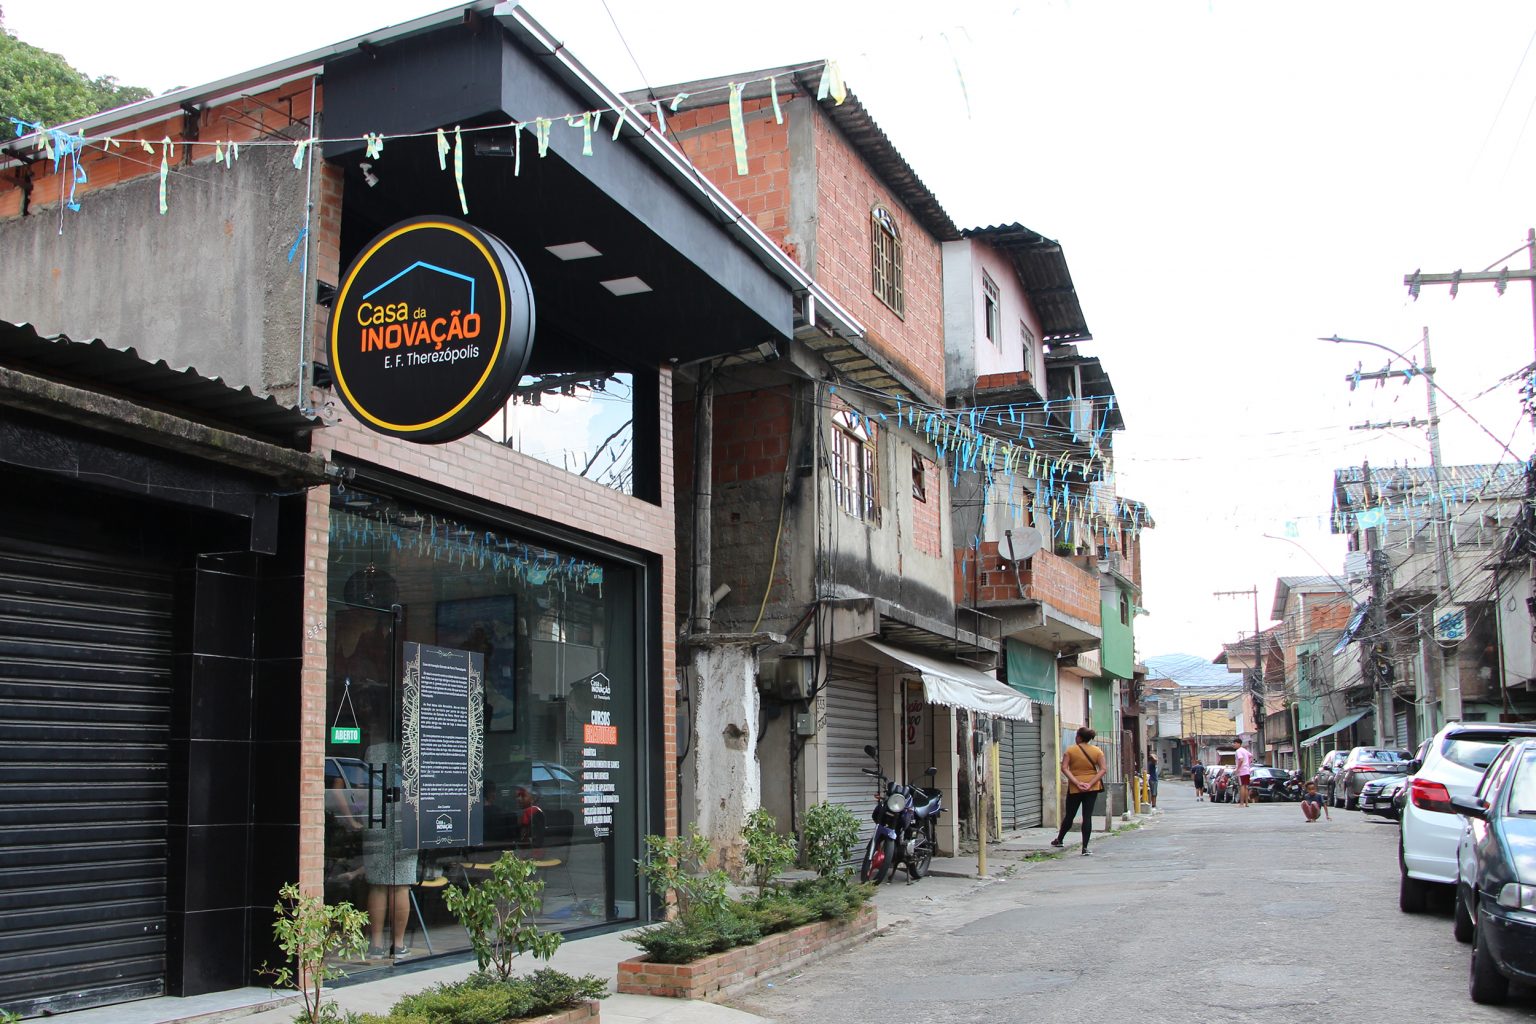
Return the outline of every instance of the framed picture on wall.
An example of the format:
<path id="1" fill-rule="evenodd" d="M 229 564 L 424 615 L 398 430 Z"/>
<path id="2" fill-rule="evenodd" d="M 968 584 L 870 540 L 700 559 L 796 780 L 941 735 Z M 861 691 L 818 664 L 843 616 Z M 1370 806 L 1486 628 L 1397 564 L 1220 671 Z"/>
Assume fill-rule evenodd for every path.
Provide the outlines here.
<path id="1" fill-rule="evenodd" d="M 486 728 L 492 732 L 515 732 L 517 707 L 516 688 L 516 600 L 512 595 L 438 602 L 436 613 L 436 645 L 483 654 L 485 661 Z"/>

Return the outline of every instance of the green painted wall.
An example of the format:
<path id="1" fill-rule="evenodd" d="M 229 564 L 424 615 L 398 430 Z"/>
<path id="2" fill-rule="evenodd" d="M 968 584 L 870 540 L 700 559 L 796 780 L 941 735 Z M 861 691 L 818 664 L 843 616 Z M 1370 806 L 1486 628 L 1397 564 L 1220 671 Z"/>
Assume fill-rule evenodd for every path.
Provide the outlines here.
<path id="1" fill-rule="evenodd" d="M 1314 643 L 1298 645 L 1297 688 L 1297 728 L 1304 732 L 1324 725 L 1321 698 L 1314 695 L 1314 682 L 1309 676 L 1307 655 L 1317 653 L 1320 644 Z"/>
<path id="2" fill-rule="evenodd" d="M 1134 637 L 1133 633 L 1134 617 L 1134 604 L 1129 594 L 1118 588 L 1112 591 L 1101 591 L 1101 616 L 1103 636 L 1101 651 L 1102 669 L 1105 675 L 1129 681 L 1134 675 Z M 1125 618 L 1122 622 L 1122 596 L 1126 610 Z"/>
<path id="3" fill-rule="evenodd" d="M 1085 680 L 1091 694 L 1092 718 L 1090 725 L 1101 738 L 1112 739 L 1113 722 L 1112 679 L 1101 677 L 1097 679 Z"/>

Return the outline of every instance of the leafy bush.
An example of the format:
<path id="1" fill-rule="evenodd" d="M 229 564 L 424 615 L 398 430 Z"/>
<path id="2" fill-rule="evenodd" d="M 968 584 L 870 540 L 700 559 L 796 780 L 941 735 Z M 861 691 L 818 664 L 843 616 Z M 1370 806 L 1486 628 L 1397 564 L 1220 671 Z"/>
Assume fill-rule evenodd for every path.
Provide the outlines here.
<path id="1" fill-rule="evenodd" d="M 506 1021 L 540 1016 L 572 1007 L 584 1001 L 604 998 L 608 995 L 606 979 L 591 975 L 576 977 L 545 967 L 526 976 L 503 979 L 482 971 L 462 981 L 437 985 L 399 1000 L 387 1015 L 349 1014 L 345 1024 L 502 1024 Z"/>
<path id="2" fill-rule="evenodd" d="M 538 911 L 544 883 L 534 878 L 536 869 L 532 863 L 507 852 L 492 866 L 490 877 L 463 890 L 448 888 L 444 894 L 444 903 L 466 929 L 481 972 L 492 966 L 501 980 L 510 978 L 513 959 L 525 952 L 547 961 L 561 945 L 562 936 L 556 933 L 545 933 L 530 920 Z"/>
<path id="3" fill-rule="evenodd" d="M 657 926 L 625 937 L 639 946 L 653 962 L 672 964 L 689 963 L 704 956 L 757 942 L 763 933 L 745 904 L 731 903 L 726 906 L 700 909 Z"/>
<path id="4" fill-rule="evenodd" d="M 805 814 L 804 835 L 806 864 L 817 871 L 818 875 L 825 877 L 842 872 L 858 840 L 859 820 L 851 811 L 840 805 L 824 802 L 809 809 Z"/>
<path id="5" fill-rule="evenodd" d="M 320 897 L 305 895 L 296 883 L 287 883 L 279 890 L 279 900 L 274 906 L 273 936 L 288 961 L 277 968 L 264 964 L 259 973 L 272 977 L 275 986 L 296 988 L 303 996 L 302 1013 L 295 1019 L 303 1024 L 327 1024 L 342 1020 L 336 1002 L 323 1000 L 323 986 L 326 981 L 345 976 L 345 972 L 327 961 L 329 957 L 353 958 L 362 955 L 365 942 L 363 931 L 368 915 L 347 903 L 327 906 Z"/>
<path id="6" fill-rule="evenodd" d="M 697 909 L 723 908 L 727 903 L 727 877 L 723 871 L 704 872 L 703 865 L 710 852 L 710 844 L 698 831 L 696 825 L 690 824 L 688 834 L 670 839 L 653 835 L 645 835 L 646 857 L 637 863 L 638 870 L 655 893 L 672 896 L 680 917 L 687 917 Z"/>
<path id="7" fill-rule="evenodd" d="M 643 950 L 652 962 L 670 964 L 688 963 L 708 955 L 757 942 L 761 937 L 820 920 L 840 920 L 852 916 L 874 895 L 873 885 L 854 883 L 846 873 L 801 881 L 787 888 L 769 891 L 747 900 L 729 903 L 722 907 L 703 908 L 651 928 L 624 936 Z"/>
<path id="8" fill-rule="evenodd" d="M 778 833 L 774 817 L 766 809 L 759 808 L 748 816 L 743 836 L 746 846 L 744 857 L 747 863 L 752 869 L 753 880 L 762 894 L 774 877 L 794 863 L 796 852 L 794 841 L 791 837 Z"/>

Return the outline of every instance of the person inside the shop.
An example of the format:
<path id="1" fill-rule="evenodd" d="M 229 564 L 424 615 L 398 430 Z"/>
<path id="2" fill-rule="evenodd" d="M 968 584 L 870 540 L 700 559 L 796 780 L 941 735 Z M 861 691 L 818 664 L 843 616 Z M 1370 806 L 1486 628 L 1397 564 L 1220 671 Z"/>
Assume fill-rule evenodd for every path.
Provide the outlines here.
<path id="1" fill-rule="evenodd" d="M 534 851 L 536 857 L 541 855 L 545 842 L 545 813 L 538 805 L 536 797 L 530 786 L 518 786 L 515 795 L 518 806 L 518 845 Z"/>

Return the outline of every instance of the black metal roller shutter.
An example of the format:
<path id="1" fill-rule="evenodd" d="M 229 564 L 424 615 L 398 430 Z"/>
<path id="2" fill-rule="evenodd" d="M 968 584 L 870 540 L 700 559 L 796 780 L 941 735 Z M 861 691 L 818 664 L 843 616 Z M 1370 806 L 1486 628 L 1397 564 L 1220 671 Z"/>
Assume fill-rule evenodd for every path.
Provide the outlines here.
<path id="1" fill-rule="evenodd" d="M 164 993 L 166 968 L 165 912 L 172 587 L 169 573 L 125 564 L 95 553 L 28 546 L 0 539 L 0 1007 L 28 1013 L 81 1007 Z"/>

